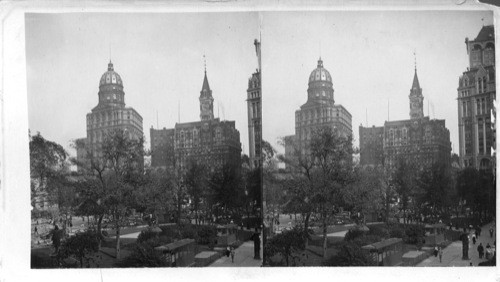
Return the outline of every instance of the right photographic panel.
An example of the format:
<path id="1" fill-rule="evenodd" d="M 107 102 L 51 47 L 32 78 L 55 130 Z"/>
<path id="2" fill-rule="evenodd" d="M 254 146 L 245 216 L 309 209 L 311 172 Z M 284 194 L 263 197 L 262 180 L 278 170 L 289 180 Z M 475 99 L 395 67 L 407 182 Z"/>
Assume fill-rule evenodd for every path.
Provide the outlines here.
<path id="1" fill-rule="evenodd" d="M 496 227 L 495 84 L 495 33 L 492 10 L 461 11 L 373 11 L 313 11 L 263 12 L 262 43 L 263 95 L 263 138 L 264 266 L 482 266 L 495 265 Z"/>

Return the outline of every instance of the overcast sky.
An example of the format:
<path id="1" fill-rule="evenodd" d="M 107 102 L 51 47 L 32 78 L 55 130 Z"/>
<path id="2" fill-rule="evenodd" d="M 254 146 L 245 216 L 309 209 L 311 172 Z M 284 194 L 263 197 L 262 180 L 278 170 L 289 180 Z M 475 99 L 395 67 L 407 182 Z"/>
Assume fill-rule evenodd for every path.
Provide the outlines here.
<path id="1" fill-rule="evenodd" d="M 262 32 L 263 62 L 263 136 L 282 153 L 283 148 L 276 144 L 277 138 L 295 133 L 294 114 L 306 101 L 309 74 L 315 69 L 320 55 L 325 66 L 332 76 L 335 102 L 344 106 L 351 113 L 355 145 L 359 146 L 359 124 L 381 126 L 388 118 L 388 99 L 390 120 L 409 119 L 409 95 L 414 73 L 414 50 L 417 58 L 417 71 L 424 98 L 424 115 L 428 116 L 428 100 L 431 118 L 444 119 L 449 130 L 454 150 L 458 153 L 458 131 L 457 94 L 458 78 L 468 66 L 465 38 L 475 39 L 483 24 L 493 24 L 492 12 L 484 11 L 457 12 L 451 11 L 371 11 L 359 12 L 334 11 L 330 12 L 274 12 L 264 13 L 264 27 Z"/>
<path id="2" fill-rule="evenodd" d="M 275 143 L 282 136 L 294 134 L 294 113 L 307 99 L 308 78 L 321 55 L 325 67 L 332 76 L 336 103 L 341 104 L 351 113 L 355 145 L 359 144 L 359 124 L 381 126 L 388 118 L 388 100 L 390 120 L 409 119 L 408 97 L 414 74 L 414 51 L 416 51 L 417 70 L 424 97 L 424 115 L 446 120 L 454 150 L 458 152 L 457 90 L 458 78 L 469 65 L 464 41 L 466 36 L 473 40 L 483 25 L 492 24 L 492 11 L 330 11 L 326 12 L 262 12 L 262 30 L 260 30 L 258 13 L 89 14 L 26 14 L 26 41 L 29 124 L 31 130 L 61 144 L 73 153 L 69 146 L 71 139 L 86 137 L 86 114 L 97 104 L 99 79 L 106 70 L 110 56 L 123 81 L 126 104 L 136 109 L 142 116 L 146 147 L 149 148 L 149 128 L 157 125 L 157 111 L 159 128 L 172 128 L 177 121 L 180 107 L 180 121 L 185 122 L 199 120 L 199 94 L 203 79 L 203 55 L 206 54 L 208 78 L 214 97 L 214 112 L 227 120 L 235 120 L 239 131 L 244 153 L 248 153 L 246 93 L 248 79 L 257 66 L 253 41 L 262 32 L 263 64 L 263 137 L 274 145 L 280 152 L 284 150 Z"/>
<path id="3" fill-rule="evenodd" d="M 126 106 L 135 108 L 143 118 L 143 128 L 146 139 L 146 148 L 150 148 L 150 126 L 157 127 L 157 111 L 159 128 L 172 128 L 178 120 L 178 109 L 180 104 L 180 122 L 199 121 L 199 96 L 203 81 L 204 69 L 203 55 L 206 55 L 208 80 L 214 96 L 214 114 L 220 113 L 220 119 L 235 120 L 244 152 L 248 155 L 248 132 L 246 94 L 249 78 L 258 66 L 253 40 L 259 37 L 259 21 L 257 13 L 180 13 L 148 14 L 71 13 L 67 14 L 26 14 L 26 42 L 29 125 L 32 134 L 39 132 L 46 138 L 63 145 L 72 155 L 76 153 L 69 147 L 72 139 L 86 137 L 86 115 L 98 102 L 98 88 L 101 75 L 106 72 L 110 56 L 115 70 L 123 79 Z"/>

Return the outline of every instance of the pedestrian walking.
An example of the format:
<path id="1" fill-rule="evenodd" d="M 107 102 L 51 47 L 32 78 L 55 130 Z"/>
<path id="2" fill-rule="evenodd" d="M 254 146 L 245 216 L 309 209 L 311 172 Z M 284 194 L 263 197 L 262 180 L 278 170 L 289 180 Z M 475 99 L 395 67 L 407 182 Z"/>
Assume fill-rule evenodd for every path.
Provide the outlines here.
<path id="1" fill-rule="evenodd" d="M 439 249 L 438 253 L 440 264 L 442 261 L 443 251 L 441 247 L 439 247 Z"/>
<path id="2" fill-rule="evenodd" d="M 231 247 L 230 252 L 232 263 L 234 263 L 235 250 L 234 247 Z"/>
<path id="3" fill-rule="evenodd" d="M 472 239 L 474 246 L 476 242 L 476 236 L 473 232 L 472 237 Z"/>
<path id="4" fill-rule="evenodd" d="M 34 229 L 34 234 L 38 234 L 38 229 L 36 225 Z"/>
<path id="5" fill-rule="evenodd" d="M 493 237 L 494 230 L 493 227 L 490 227 L 489 231 L 490 235 L 490 238 L 494 238 Z"/>
<path id="6" fill-rule="evenodd" d="M 439 250 L 437 246 L 437 244 L 434 249 L 434 256 L 437 257 Z"/>
<path id="7" fill-rule="evenodd" d="M 479 246 L 477 248 L 479 254 L 479 258 L 482 259 L 484 255 L 484 248 L 481 242 L 480 244 L 479 242 Z"/>
<path id="8" fill-rule="evenodd" d="M 230 253 L 231 251 L 229 246 L 227 246 L 226 251 L 226 256 L 229 257 L 230 255 Z"/>

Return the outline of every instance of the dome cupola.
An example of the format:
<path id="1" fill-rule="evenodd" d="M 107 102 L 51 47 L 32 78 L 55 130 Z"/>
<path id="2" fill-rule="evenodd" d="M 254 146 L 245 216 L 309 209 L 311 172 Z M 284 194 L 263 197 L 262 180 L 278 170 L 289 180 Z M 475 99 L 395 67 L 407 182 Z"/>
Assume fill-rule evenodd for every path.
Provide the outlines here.
<path id="1" fill-rule="evenodd" d="M 108 64 L 108 69 L 101 77 L 99 85 L 101 86 L 105 85 L 109 85 L 111 84 L 123 86 L 122 80 L 119 74 L 114 71 L 113 63 L 110 61 Z"/>
<path id="2" fill-rule="evenodd" d="M 308 89 L 308 100 L 312 100 L 317 101 L 321 103 L 325 103 L 334 104 L 334 93 L 331 75 L 328 70 L 323 67 L 323 62 L 320 57 L 317 64 L 317 68 L 312 71 L 309 78 Z"/>
<path id="3" fill-rule="evenodd" d="M 125 102 L 124 99 L 123 85 L 122 80 L 119 74 L 114 71 L 113 63 L 110 61 L 108 64 L 108 69 L 101 77 L 99 85 L 99 104 L 101 105 L 108 104 L 121 105 L 123 106 Z"/>
<path id="4" fill-rule="evenodd" d="M 309 78 L 309 83 L 319 81 L 333 82 L 330 74 L 328 70 L 326 70 L 323 66 L 323 61 L 319 58 L 317 66 L 317 68 L 312 71 Z"/>

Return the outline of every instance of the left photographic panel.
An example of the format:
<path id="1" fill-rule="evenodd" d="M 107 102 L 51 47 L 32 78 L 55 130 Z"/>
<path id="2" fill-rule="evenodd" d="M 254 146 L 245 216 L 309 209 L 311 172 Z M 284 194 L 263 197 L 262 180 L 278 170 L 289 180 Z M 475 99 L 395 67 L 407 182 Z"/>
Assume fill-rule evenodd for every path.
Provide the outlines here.
<path id="1" fill-rule="evenodd" d="M 60 14 L 26 13 L 25 18 L 31 196 L 31 268 L 215 267 L 257 267 L 262 265 L 262 196 L 260 152 L 261 134 L 260 48 L 258 13 L 206 13 L 64 13 Z"/>

